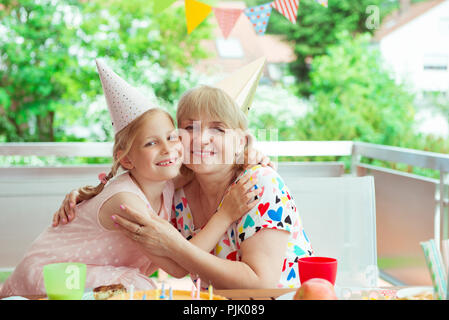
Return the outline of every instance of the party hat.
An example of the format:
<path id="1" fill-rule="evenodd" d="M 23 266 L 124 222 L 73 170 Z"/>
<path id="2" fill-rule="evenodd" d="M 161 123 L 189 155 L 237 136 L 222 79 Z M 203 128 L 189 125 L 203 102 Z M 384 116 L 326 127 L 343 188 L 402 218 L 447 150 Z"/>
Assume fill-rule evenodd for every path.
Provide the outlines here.
<path id="1" fill-rule="evenodd" d="M 153 107 L 151 104 L 149 99 L 147 98 L 135 88 L 129 84 L 108 67 L 105 63 L 100 60 L 96 59 L 97 68 L 101 81 L 104 93 L 111 117 L 115 133 L 119 132 L 131 122 L 145 112 Z"/>
<path id="2" fill-rule="evenodd" d="M 224 79 L 213 85 L 223 90 L 233 98 L 244 113 L 247 114 L 251 106 L 257 86 L 262 75 L 266 59 L 265 57 L 261 57 L 236 71 Z"/>

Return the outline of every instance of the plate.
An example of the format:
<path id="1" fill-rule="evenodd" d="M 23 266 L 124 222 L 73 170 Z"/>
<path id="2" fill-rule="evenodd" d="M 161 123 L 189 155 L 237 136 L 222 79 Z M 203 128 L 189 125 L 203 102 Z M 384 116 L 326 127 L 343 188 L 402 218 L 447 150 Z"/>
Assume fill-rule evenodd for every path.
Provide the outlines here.
<path id="1" fill-rule="evenodd" d="M 424 286 L 426 287 L 414 287 L 406 288 L 398 290 L 396 294 L 399 299 L 409 298 L 417 295 L 426 293 L 427 292 L 433 292 L 433 288 L 429 286 Z"/>
<path id="2" fill-rule="evenodd" d="M 296 292 L 294 291 L 290 292 L 289 292 L 280 296 L 275 299 L 277 300 L 293 300 L 293 298 Z"/>
<path id="3" fill-rule="evenodd" d="M 0 299 L 1 300 L 30 300 L 26 298 L 21 296 L 11 296 L 9 297 L 8 297 Z"/>
<path id="4" fill-rule="evenodd" d="M 81 299 L 82 300 L 95 300 L 93 292 L 93 289 L 86 289 Z"/>

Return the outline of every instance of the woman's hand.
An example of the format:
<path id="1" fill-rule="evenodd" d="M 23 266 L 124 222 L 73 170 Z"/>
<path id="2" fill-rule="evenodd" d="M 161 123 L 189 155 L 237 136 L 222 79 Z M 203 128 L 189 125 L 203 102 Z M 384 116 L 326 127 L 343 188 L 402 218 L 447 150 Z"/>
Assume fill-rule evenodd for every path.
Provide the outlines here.
<path id="1" fill-rule="evenodd" d="M 251 174 L 246 174 L 236 183 L 231 185 L 224 197 L 220 207 L 217 211 L 216 215 L 225 219 L 229 225 L 240 218 L 251 210 L 261 200 L 257 197 L 260 193 L 259 189 L 252 190 L 257 183 L 257 179 L 251 179 Z"/>
<path id="2" fill-rule="evenodd" d="M 59 222 L 66 224 L 71 221 L 75 218 L 75 207 L 78 202 L 82 201 L 78 198 L 79 194 L 78 190 L 73 190 L 68 194 L 66 195 L 60 208 L 56 212 L 53 217 L 52 227 L 58 226 Z"/>
<path id="3" fill-rule="evenodd" d="M 169 257 L 169 253 L 172 252 L 172 246 L 176 244 L 176 241 L 181 241 L 185 240 L 183 237 L 168 221 L 161 218 L 154 213 L 150 212 L 148 215 L 144 215 L 129 207 L 121 204 L 120 208 L 129 218 L 135 221 L 134 222 L 118 214 L 111 217 L 115 223 L 116 227 L 129 238 L 139 243 L 151 254 L 159 256 Z"/>

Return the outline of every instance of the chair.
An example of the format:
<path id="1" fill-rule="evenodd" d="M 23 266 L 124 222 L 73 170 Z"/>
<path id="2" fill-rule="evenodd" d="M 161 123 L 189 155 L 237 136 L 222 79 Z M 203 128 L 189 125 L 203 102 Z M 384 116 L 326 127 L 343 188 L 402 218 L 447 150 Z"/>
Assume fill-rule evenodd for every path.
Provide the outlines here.
<path id="1" fill-rule="evenodd" d="M 87 166 L 59 167 L 22 167 L 0 168 L 0 225 L 0 271 L 12 271 L 19 262 L 27 250 L 38 235 L 51 225 L 53 215 L 61 204 L 66 194 L 72 190 L 87 185 L 94 185 L 98 184 L 97 176 L 99 172 L 109 172 L 110 165 L 91 165 Z"/>
<path id="2" fill-rule="evenodd" d="M 277 170 L 279 174 L 283 177 L 287 176 L 304 177 L 338 177 L 343 176 L 345 166 L 344 162 L 333 162 L 330 161 L 326 162 L 279 162 Z"/>
<path id="3" fill-rule="evenodd" d="M 374 178 L 370 176 L 362 177 L 326 177 L 306 178 L 287 176 L 283 176 L 284 181 L 291 191 L 307 235 L 310 240 L 316 256 L 327 256 L 336 258 L 338 262 L 336 285 L 340 287 L 377 287 L 378 275 L 376 243 L 376 220 Z"/>

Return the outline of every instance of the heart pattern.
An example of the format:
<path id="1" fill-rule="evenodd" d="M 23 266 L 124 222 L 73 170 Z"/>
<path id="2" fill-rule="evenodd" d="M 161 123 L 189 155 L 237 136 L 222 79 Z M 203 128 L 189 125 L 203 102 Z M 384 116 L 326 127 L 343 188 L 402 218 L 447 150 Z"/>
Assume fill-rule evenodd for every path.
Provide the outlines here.
<path id="1" fill-rule="evenodd" d="M 291 270 L 290 268 L 290 271 L 287 277 L 287 281 L 291 280 L 292 278 L 296 278 L 296 273 L 293 267 Z"/>
<path id="2" fill-rule="evenodd" d="M 258 205 L 258 209 L 261 217 L 265 214 L 268 209 L 270 205 L 270 203 L 268 202 L 264 204 L 262 204 L 262 203 Z"/>
<path id="3" fill-rule="evenodd" d="M 180 203 L 178 205 L 177 204 L 175 208 L 181 211 L 183 211 L 184 206 L 182 205 L 184 204 Z"/>
<path id="4" fill-rule="evenodd" d="M 296 210 L 293 198 L 281 177 L 271 168 L 257 166 L 248 170 L 252 179 L 258 179 L 257 188 L 259 201 L 258 205 L 233 223 L 215 246 L 213 252 L 218 257 L 233 261 L 240 261 L 242 253 L 240 247 L 242 243 L 263 229 L 275 229 L 287 231 L 290 235 L 283 262 L 281 277 L 276 287 L 295 287 L 300 285 L 297 267 L 298 258 L 314 255 L 313 251 L 302 225 L 301 220 Z M 192 199 L 187 199 L 182 188 L 175 191 L 172 217 L 176 217 L 172 221 L 185 238 L 191 238 L 200 230 L 193 230 L 193 215 L 189 207 L 189 203 Z M 235 182 L 242 177 L 240 175 Z"/>
<path id="5" fill-rule="evenodd" d="M 248 227 L 253 227 L 255 224 L 254 220 L 252 219 L 250 215 L 247 215 L 246 220 L 245 218 L 245 222 L 243 226 L 244 229 Z"/>
<path id="6" fill-rule="evenodd" d="M 283 211 L 283 207 L 281 206 L 276 210 L 270 210 L 268 211 L 268 215 L 272 220 L 277 221 L 281 221 Z"/>

